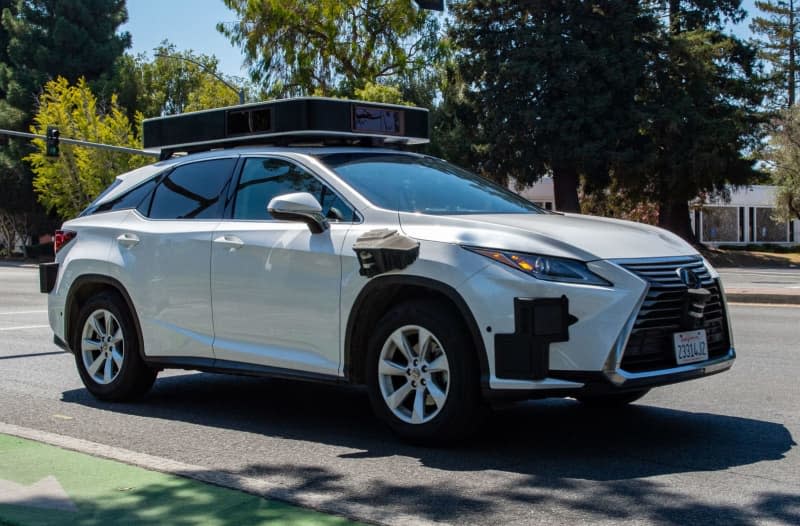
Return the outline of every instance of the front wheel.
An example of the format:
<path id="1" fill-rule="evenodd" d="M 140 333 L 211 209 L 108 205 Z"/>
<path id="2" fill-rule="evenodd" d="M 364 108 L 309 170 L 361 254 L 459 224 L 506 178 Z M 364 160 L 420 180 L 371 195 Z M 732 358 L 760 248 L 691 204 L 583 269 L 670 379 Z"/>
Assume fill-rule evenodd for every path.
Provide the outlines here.
<path id="1" fill-rule="evenodd" d="M 146 366 L 139 353 L 139 338 L 127 307 L 118 295 L 110 293 L 102 293 L 91 297 L 81 309 L 76 327 L 78 331 L 74 338 L 74 344 L 76 364 L 83 383 L 96 398 L 111 401 L 125 401 L 139 398 L 149 390 L 156 378 L 158 372 Z"/>
<path id="2" fill-rule="evenodd" d="M 375 413 L 403 438 L 414 442 L 431 444 L 444 443 L 467 437 L 477 428 L 483 414 L 476 351 L 461 319 L 453 313 L 447 304 L 429 301 L 415 301 L 402 304 L 392 309 L 380 320 L 370 341 L 367 369 L 368 387 L 371 403 Z"/>

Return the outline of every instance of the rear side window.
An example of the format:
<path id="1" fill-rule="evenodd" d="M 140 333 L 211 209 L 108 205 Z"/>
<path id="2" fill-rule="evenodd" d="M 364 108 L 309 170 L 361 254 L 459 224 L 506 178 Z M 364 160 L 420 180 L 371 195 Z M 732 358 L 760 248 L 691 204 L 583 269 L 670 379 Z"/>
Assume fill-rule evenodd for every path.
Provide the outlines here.
<path id="1" fill-rule="evenodd" d="M 229 179 L 237 159 L 216 159 L 214 160 L 202 161 L 180 166 L 163 178 L 154 193 L 148 216 L 154 219 L 212 219 L 221 217 L 221 195 Z"/>

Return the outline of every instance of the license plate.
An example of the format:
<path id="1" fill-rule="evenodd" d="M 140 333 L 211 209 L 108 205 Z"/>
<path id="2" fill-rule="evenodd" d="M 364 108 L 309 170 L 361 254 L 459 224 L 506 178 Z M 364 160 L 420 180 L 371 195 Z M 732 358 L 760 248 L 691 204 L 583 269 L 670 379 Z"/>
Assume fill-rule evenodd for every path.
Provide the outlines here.
<path id="1" fill-rule="evenodd" d="M 706 331 L 702 328 L 701 330 L 687 331 L 686 332 L 674 333 L 673 337 L 676 360 L 679 365 L 703 361 L 708 360 L 708 349 Z"/>

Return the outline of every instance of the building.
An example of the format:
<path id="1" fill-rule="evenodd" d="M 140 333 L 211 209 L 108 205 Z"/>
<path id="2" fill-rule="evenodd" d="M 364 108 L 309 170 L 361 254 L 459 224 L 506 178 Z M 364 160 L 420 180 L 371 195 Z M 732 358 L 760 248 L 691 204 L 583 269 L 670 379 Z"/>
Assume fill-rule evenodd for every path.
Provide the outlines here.
<path id="1" fill-rule="evenodd" d="M 520 189 L 515 189 L 515 183 L 511 182 L 511 189 L 526 199 L 547 210 L 555 210 L 554 188 L 553 178 L 549 176 L 541 178 L 536 184 Z"/>
<path id="2" fill-rule="evenodd" d="M 763 244 L 792 245 L 800 242 L 800 221 L 780 222 L 773 219 L 776 186 L 755 185 L 747 187 L 732 188 L 730 192 L 730 200 L 726 201 L 720 197 L 691 202 L 691 223 L 698 241 L 714 246 L 733 244 Z M 553 181 L 552 177 L 545 177 L 533 185 L 517 192 L 525 198 L 549 210 L 555 210 Z"/>
<path id="3" fill-rule="evenodd" d="M 709 245 L 732 244 L 795 244 L 800 238 L 800 221 L 781 222 L 773 219 L 776 186 L 754 185 L 731 189 L 730 199 L 714 198 L 692 203 L 692 225 L 698 240 Z"/>

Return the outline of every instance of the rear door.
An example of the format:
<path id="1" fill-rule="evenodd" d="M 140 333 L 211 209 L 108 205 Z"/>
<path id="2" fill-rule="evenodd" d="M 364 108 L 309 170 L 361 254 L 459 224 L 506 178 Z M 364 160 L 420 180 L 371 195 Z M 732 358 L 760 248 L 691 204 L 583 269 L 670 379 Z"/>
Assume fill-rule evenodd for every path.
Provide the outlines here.
<path id="1" fill-rule="evenodd" d="M 221 221 L 227 187 L 237 161 L 235 157 L 195 161 L 180 165 L 161 177 L 150 199 L 128 217 L 115 241 L 116 245 L 111 251 L 120 259 L 120 267 L 126 275 L 122 279 L 134 302 L 141 324 L 147 356 L 213 358 L 213 334 L 210 283 L 211 237 Z"/>
<path id="2" fill-rule="evenodd" d="M 212 293 L 216 359 L 328 375 L 338 375 L 340 359 L 339 338 L 341 271 L 341 252 L 345 236 L 356 218 L 353 208 L 306 168 L 291 159 L 272 156 L 243 159 L 241 174 L 233 188 L 231 209 L 214 234 L 212 245 Z M 305 223 L 274 220 L 265 208 L 272 197 L 294 192 L 309 192 L 319 200 L 331 224 L 330 230 L 313 235 Z"/>

